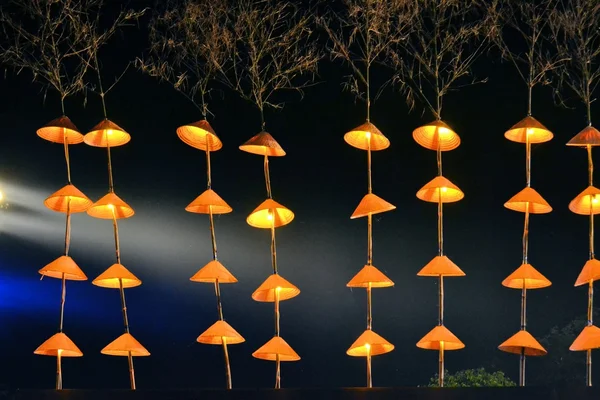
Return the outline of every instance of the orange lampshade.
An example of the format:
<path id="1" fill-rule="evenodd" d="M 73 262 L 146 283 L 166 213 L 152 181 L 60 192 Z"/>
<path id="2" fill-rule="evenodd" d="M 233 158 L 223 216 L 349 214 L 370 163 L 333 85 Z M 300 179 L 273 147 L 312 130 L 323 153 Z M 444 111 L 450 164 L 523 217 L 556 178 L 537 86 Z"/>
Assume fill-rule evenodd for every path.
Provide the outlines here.
<path id="1" fill-rule="evenodd" d="M 440 276 L 451 277 L 457 277 L 466 275 L 459 267 L 446 256 L 436 256 L 417 273 L 417 276 L 436 277 Z"/>
<path id="2" fill-rule="evenodd" d="M 261 132 L 256 135 L 240 146 L 240 150 L 250 153 L 265 156 L 284 156 L 287 154 L 285 152 L 275 139 L 267 132 Z"/>
<path id="3" fill-rule="evenodd" d="M 450 128 L 447 124 L 440 120 L 437 120 L 413 130 L 413 139 L 420 145 L 431 150 L 437 150 L 439 145 L 441 151 L 450 151 L 457 148 L 461 142 L 459 135 Z"/>
<path id="4" fill-rule="evenodd" d="M 66 334 L 65 334 L 61 332 L 53 335 L 38 347 L 34 352 L 35 355 L 57 356 L 60 350 L 61 357 L 80 357 L 84 355 L 79 348 L 75 344 Z"/>
<path id="5" fill-rule="evenodd" d="M 99 147 L 115 147 L 127 144 L 131 139 L 130 135 L 119 126 L 113 122 L 107 119 L 105 119 L 91 129 L 91 131 L 84 136 L 84 142 L 90 146 Z"/>
<path id="6" fill-rule="evenodd" d="M 217 260 L 212 260 L 193 275 L 190 279 L 191 281 L 205 283 L 214 283 L 218 279 L 218 283 L 235 283 L 239 281 Z"/>
<path id="7" fill-rule="evenodd" d="M 36 131 L 37 135 L 42 138 L 51 142 L 63 144 L 65 143 L 65 137 L 68 144 L 78 144 L 83 142 L 84 138 L 77 128 L 67 116 L 63 116 L 51 121 L 41 128 Z"/>
<path id="8" fill-rule="evenodd" d="M 551 282 L 539 272 L 530 264 L 523 264 L 506 278 L 503 280 L 502 285 L 509 288 L 518 289 L 535 289 L 544 288 L 550 286 Z"/>
<path id="9" fill-rule="evenodd" d="M 56 259 L 38 271 L 39 273 L 44 276 L 61 279 L 63 278 L 63 273 L 66 280 L 71 280 L 82 281 L 87 280 L 87 276 L 83 272 L 70 256 L 65 256 L 63 255 Z"/>
<path id="10" fill-rule="evenodd" d="M 498 348 L 502 351 L 515 354 L 520 354 L 523 349 L 526 356 L 542 356 L 547 354 L 547 352 L 539 342 L 528 332 L 524 330 L 521 330 L 501 344 Z"/>
<path id="11" fill-rule="evenodd" d="M 248 216 L 246 221 L 250 226 L 258 228 L 269 229 L 273 226 L 276 228 L 289 224 L 294 218 L 294 213 L 290 210 L 272 199 L 267 199 L 262 203 Z"/>
<path id="12" fill-rule="evenodd" d="M 77 213 L 85 211 L 92 205 L 92 201 L 73 185 L 72 184 L 68 184 L 48 197 L 44 202 L 44 205 L 49 209 L 58 212 L 66 213 L 68 208 L 71 213 Z"/>
<path id="13" fill-rule="evenodd" d="M 527 187 L 515 195 L 507 202 L 503 205 L 507 208 L 514 211 L 523 212 L 527 210 L 532 214 L 540 214 L 552 212 L 552 207 L 547 202 L 537 191 L 530 187 Z"/>
<path id="14" fill-rule="evenodd" d="M 394 345 L 389 342 L 385 339 L 368 328 L 359 337 L 349 348 L 346 353 L 350 356 L 359 357 L 376 356 L 390 352 L 394 349 Z"/>
<path id="15" fill-rule="evenodd" d="M 131 353 L 131 356 L 149 356 L 150 354 L 147 349 L 146 349 L 129 333 L 124 333 L 116 339 L 101 350 L 101 353 L 105 355 L 118 356 L 127 356 Z"/>
<path id="16" fill-rule="evenodd" d="M 460 201 L 464 197 L 464 193 L 448 179 L 442 176 L 437 176 L 418 191 L 416 195 L 420 200 L 437 203 L 441 197 L 442 203 L 448 203 Z"/>
<path id="17" fill-rule="evenodd" d="M 390 287 L 394 285 L 394 282 L 385 275 L 375 267 L 371 265 L 366 265 L 347 283 L 347 287 L 368 288 L 369 286 L 372 288 L 379 288 Z"/>
<path id="18" fill-rule="evenodd" d="M 88 215 L 95 218 L 106 219 L 113 219 L 113 215 L 117 219 L 129 218 L 135 214 L 134 210 L 118 196 L 114 192 L 110 192 L 90 206 L 87 210 Z"/>
<path id="19" fill-rule="evenodd" d="M 385 212 L 390 211 L 396 209 L 396 206 L 391 204 L 379 197 L 374 194 L 370 193 L 365 195 L 353 213 L 350 218 L 353 219 L 366 216 Z"/>
<path id="20" fill-rule="evenodd" d="M 256 358 L 271 361 L 276 361 L 278 354 L 280 361 L 296 361 L 300 360 L 300 357 L 282 337 L 275 336 L 265 344 L 253 353 L 252 356 Z"/>
<path id="21" fill-rule="evenodd" d="M 386 149 L 390 146 L 390 142 L 375 125 L 369 122 L 365 122 L 365 123 L 355 128 L 344 135 L 344 140 L 350 145 L 359 149 L 377 151 Z"/>
<path id="22" fill-rule="evenodd" d="M 279 292 L 279 300 L 282 301 L 287 300 L 299 295 L 300 291 L 297 287 L 279 275 L 277 274 L 271 274 L 259 287 L 252 295 L 252 299 L 261 302 L 274 302 L 276 292 Z"/>
<path id="23" fill-rule="evenodd" d="M 209 214 L 212 208 L 212 214 L 223 214 L 230 213 L 232 209 L 218 194 L 211 189 L 207 189 L 185 208 L 186 211 L 194 213 Z"/>
<path id="24" fill-rule="evenodd" d="M 574 351 L 585 351 L 600 348 L 600 328 L 593 325 L 589 326 L 586 326 L 582 331 L 577 337 L 569 348 L 569 350 Z"/>
<path id="25" fill-rule="evenodd" d="M 516 124 L 510 129 L 506 131 L 504 136 L 509 140 L 520 143 L 541 143 L 549 141 L 553 138 L 553 134 L 544 126 L 532 116 L 527 116 Z"/>
<path id="26" fill-rule="evenodd" d="M 205 119 L 190 124 L 179 127 L 176 132 L 179 138 L 185 143 L 195 148 L 205 151 L 216 151 L 222 148 L 222 143 L 207 120 Z"/>
<path id="27" fill-rule="evenodd" d="M 588 126 L 572 138 L 567 144 L 567 146 L 579 146 L 583 147 L 592 146 L 600 146 L 600 133 L 597 129 L 592 126 Z"/>
<path id="28" fill-rule="evenodd" d="M 123 288 L 132 288 L 140 285 L 143 283 L 139 279 L 121 264 L 114 264 L 111 266 L 95 279 L 91 282 L 98 287 L 111 288 L 119 289 L 121 284 Z"/>
<path id="29" fill-rule="evenodd" d="M 438 325 L 428 333 L 418 342 L 416 346 L 423 349 L 432 350 L 440 350 L 442 341 L 444 350 L 458 350 L 464 348 L 465 346 L 452 332 L 443 325 Z"/>
<path id="30" fill-rule="evenodd" d="M 245 340 L 240 334 L 225 321 L 219 320 L 212 325 L 197 338 L 197 342 L 205 344 L 222 345 L 225 338 L 225 344 L 238 344 L 244 342 Z"/>
<path id="31" fill-rule="evenodd" d="M 569 203 L 569 209 L 574 213 L 582 215 L 588 215 L 592 214 L 595 215 L 600 213 L 600 189 L 598 189 L 593 186 L 589 186 L 574 199 Z"/>
<path id="32" fill-rule="evenodd" d="M 600 261 L 595 259 L 591 259 L 586 262 L 581 272 L 578 277 L 574 286 L 580 286 L 585 284 L 589 284 L 590 281 L 595 281 L 600 279 Z"/>

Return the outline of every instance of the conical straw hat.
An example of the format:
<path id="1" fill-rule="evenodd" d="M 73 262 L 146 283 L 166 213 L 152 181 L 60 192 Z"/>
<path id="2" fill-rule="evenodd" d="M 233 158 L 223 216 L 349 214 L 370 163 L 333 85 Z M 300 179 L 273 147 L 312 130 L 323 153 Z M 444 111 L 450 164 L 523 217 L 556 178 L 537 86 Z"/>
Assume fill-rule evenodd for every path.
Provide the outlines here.
<path id="1" fill-rule="evenodd" d="M 127 356 L 131 353 L 131 356 L 149 356 L 150 354 L 147 349 L 146 349 L 129 333 L 124 333 L 116 339 L 101 350 L 102 354 L 114 356 Z"/>
<path id="2" fill-rule="evenodd" d="M 588 126 L 572 138 L 567 144 L 567 146 L 580 146 L 584 147 L 589 146 L 600 146 L 600 133 L 597 129 L 592 126 Z"/>
<path id="3" fill-rule="evenodd" d="M 53 335 L 38 347 L 33 353 L 37 355 L 54 356 L 58 356 L 58 352 L 60 351 L 62 357 L 80 357 L 84 355 L 79 348 L 75 344 L 66 334 L 65 334 L 61 332 Z"/>
<path id="4" fill-rule="evenodd" d="M 530 214 L 540 214 L 552 212 L 552 208 L 548 203 L 537 191 L 530 187 L 527 187 L 512 197 L 509 201 L 504 204 L 505 207 L 511 210 L 521 212 L 526 212 L 527 208 Z"/>
<path id="5" fill-rule="evenodd" d="M 125 288 L 132 288 L 140 285 L 143 283 L 139 279 L 121 264 L 114 264 L 92 281 L 92 283 L 97 286 L 107 288 L 111 288 L 120 289 L 120 281 L 124 289 Z"/>
<path id="6" fill-rule="evenodd" d="M 115 147 L 127 144 L 131 139 L 130 135 L 119 126 L 113 122 L 107 119 L 105 119 L 91 129 L 91 131 L 84 136 L 84 142 L 90 146 L 99 147 Z"/>
<path id="7" fill-rule="evenodd" d="M 416 195 L 420 200 L 437 203 L 441 195 L 441 203 L 448 203 L 460 201 L 464 197 L 464 193 L 448 179 L 442 176 L 438 176 L 429 182 L 418 191 Z"/>
<path id="8" fill-rule="evenodd" d="M 464 348 L 465 346 L 458 338 L 443 325 L 438 325 L 428 333 L 418 342 L 416 346 L 423 349 L 432 350 L 440 350 L 440 343 L 443 342 L 444 346 L 444 350 L 458 350 Z"/>
<path id="9" fill-rule="evenodd" d="M 212 207 L 212 214 L 221 214 L 230 213 L 232 209 L 218 194 L 211 189 L 207 189 L 185 208 L 186 211 L 194 213 L 209 214 Z"/>
<path id="10" fill-rule="evenodd" d="M 350 347 L 347 351 L 347 355 L 357 357 L 367 357 L 370 353 L 370 356 L 376 356 L 390 352 L 394 349 L 394 345 L 389 342 L 385 339 L 371 330 L 366 329 Z"/>
<path id="11" fill-rule="evenodd" d="M 577 337 L 569 348 L 569 350 L 574 351 L 584 351 L 593 349 L 600 348 L 600 328 L 593 325 L 589 326 L 586 326 L 582 331 Z"/>
<path id="12" fill-rule="evenodd" d="M 437 150 L 439 145 L 441 151 L 450 151 L 457 148 L 461 142 L 459 135 L 450 128 L 447 124 L 440 120 L 437 120 L 413 130 L 413 139 L 420 145 L 431 150 Z"/>
<path id="13" fill-rule="evenodd" d="M 223 343 L 223 339 L 225 339 L 226 344 L 238 344 L 244 342 L 245 340 L 240 334 L 225 321 L 219 320 L 212 325 L 197 338 L 197 342 L 205 344 L 222 345 Z"/>
<path id="14" fill-rule="evenodd" d="M 82 281 L 87 280 L 87 277 L 71 257 L 62 255 L 38 271 L 39 273 L 44 276 L 55 278 L 62 279 L 63 273 L 66 280 L 71 280 Z"/>
<path id="15" fill-rule="evenodd" d="M 219 284 L 234 283 L 239 282 L 220 262 L 216 260 L 212 260 L 193 275 L 190 279 L 191 281 L 205 283 L 214 283 L 218 279 Z"/>
<path id="16" fill-rule="evenodd" d="M 48 197 L 44 202 L 44 205 L 49 209 L 58 212 L 66 213 L 68 208 L 71 213 L 77 213 L 86 211 L 92 204 L 91 200 L 72 184 L 68 184 Z"/>
<path id="17" fill-rule="evenodd" d="M 282 337 L 275 336 L 265 344 L 253 353 L 252 356 L 256 358 L 271 361 L 276 361 L 278 354 L 280 361 L 296 361 L 300 360 L 300 357 Z"/>
<path id="18" fill-rule="evenodd" d="M 267 199 L 256 208 L 247 218 L 247 223 L 251 226 L 258 228 L 269 229 L 273 226 L 276 228 L 289 224 L 294 218 L 294 213 L 290 210 L 272 199 Z"/>
<path id="19" fill-rule="evenodd" d="M 526 356 L 542 356 L 547 354 L 547 352 L 539 342 L 528 332 L 524 330 L 521 330 L 501 344 L 498 348 L 502 351 L 515 354 L 520 354 L 523 349 Z"/>
<path id="20" fill-rule="evenodd" d="M 452 277 L 458 277 L 466 275 L 459 267 L 446 256 L 436 256 L 417 273 L 417 276 L 435 277 L 439 276 Z"/>
<path id="21" fill-rule="evenodd" d="M 506 131 L 504 136 L 509 140 L 520 143 L 541 143 L 549 141 L 553 138 L 553 134 L 544 126 L 532 116 L 527 116 L 516 124 L 510 129 Z"/>
<path id="22" fill-rule="evenodd" d="M 216 151 L 222 148 L 222 143 L 209 123 L 206 119 L 179 127 L 176 132 L 179 138 L 185 143 L 195 148 L 205 151 Z"/>
<path id="23" fill-rule="evenodd" d="M 344 140 L 350 145 L 359 149 L 377 151 L 386 149 L 390 146 L 390 142 L 375 125 L 369 122 L 365 122 L 365 123 L 353 129 L 344 135 Z"/>
<path id="24" fill-rule="evenodd" d="M 276 156 L 285 156 L 286 154 L 277 141 L 267 132 L 263 131 L 256 135 L 240 146 L 240 150 L 250 153 L 259 155 Z"/>
<path id="25" fill-rule="evenodd" d="M 63 116 L 51 121 L 41 128 L 36 131 L 37 135 L 42 138 L 51 142 L 63 144 L 65 143 L 65 136 L 68 144 L 78 144 L 83 142 L 84 138 L 77 128 L 67 116 Z"/>
<path id="26" fill-rule="evenodd" d="M 370 193 L 365 195 L 353 213 L 350 218 L 353 219 L 366 216 L 385 212 L 390 211 L 396 209 L 396 207 L 374 194 Z"/>
<path id="27" fill-rule="evenodd" d="M 370 265 L 366 265 L 347 283 L 347 287 L 368 288 L 368 287 L 375 288 L 379 288 L 390 287 L 394 285 L 394 282 L 385 275 L 374 266 Z"/>
<path id="28" fill-rule="evenodd" d="M 282 301 L 290 299 L 299 295 L 300 291 L 297 287 L 279 275 L 277 274 L 272 274 L 256 289 L 252 295 L 252 299 L 261 302 L 275 302 L 275 295 L 277 290 L 279 293 L 279 300 Z"/>
<path id="29" fill-rule="evenodd" d="M 590 281 L 595 281 L 600 279 L 600 261 L 595 259 L 591 259 L 586 262 L 581 272 L 578 277 L 574 286 L 580 286 L 585 284 L 589 284 Z"/>
<path id="30" fill-rule="evenodd" d="M 118 196 L 114 192 L 110 192 L 104 196 L 88 208 L 87 212 L 91 217 L 103 219 L 113 219 L 113 212 L 116 219 L 122 219 L 132 217 L 135 213 L 133 209 Z"/>
<path id="31" fill-rule="evenodd" d="M 588 215 L 592 214 L 595 215 L 600 213 L 600 189 L 598 189 L 593 186 L 589 186 L 583 191 L 574 199 L 569 203 L 569 209 L 574 213 L 582 215 Z"/>
<path id="32" fill-rule="evenodd" d="M 515 289 L 535 289 L 544 288 L 550 286 L 551 282 L 530 264 L 523 264 L 507 277 L 502 283 L 503 286 Z"/>

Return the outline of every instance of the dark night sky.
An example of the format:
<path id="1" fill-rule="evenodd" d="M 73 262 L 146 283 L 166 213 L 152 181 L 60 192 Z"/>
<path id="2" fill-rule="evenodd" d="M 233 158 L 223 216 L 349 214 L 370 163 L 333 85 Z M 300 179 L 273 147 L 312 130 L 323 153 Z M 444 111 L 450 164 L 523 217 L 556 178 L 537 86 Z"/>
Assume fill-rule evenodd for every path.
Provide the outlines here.
<path id="1" fill-rule="evenodd" d="M 195 338 L 218 318 L 212 286 L 189 282 L 189 277 L 211 259 L 208 217 L 185 212 L 184 207 L 206 188 L 204 154 L 177 139 L 176 127 L 200 119 L 199 111 L 170 87 L 131 69 L 107 98 L 109 117 L 132 134 L 131 143 L 112 150 L 116 192 L 136 210 L 135 217 L 120 222 L 123 263 L 144 282 L 141 287 L 126 290 L 132 333 L 153 355 L 135 359 L 138 388 L 225 387 L 221 347 L 196 344 Z M 348 357 L 344 352 L 365 327 L 366 291 L 347 289 L 345 284 L 366 262 L 366 220 L 348 218 L 366 191 L 366 153 L 348 146 L 342 139 L 345 132 L 364 122 L 364 106 L 339 86 L 346 70 L 340 65 L 322 62 L 319 85 L 307 90 L 303 101 L 290 101 L 282 112 L 267 112 L 267 129 L 289 154 L 271 161 L 274 198 L 294 211 L 297 219 L 277 232 L 280 273 L 303 291 L 299 296 L 282 304 L 282 335 L 303 359 L 299 362 L 282 364 L 283 387 L 364 386 L 365 360 Z M 502 204 L 525 186 L 525 148 L 504 138 L 502 133 L 526 115 L 526 89 L 511 66 L 483 57 L 476 68 L 479 75 L 490 75 L 489 83 L 449 94 L 442 118 L 460 134 L 463 143 L 457 150 L 444 154 L 444 175 L 465 191 L 465 200 L 445 207 L 445 251 L 466 273 L 467 277 L 446 279 L 446 325 L 467 345 L 464 350 L 447 353 L 446 366 L 451 371 L 480 367 L 505 370 L 516 381 L 519 357 L 500 352 L 496 346 L 518 330 L 520 292 L 502 287 L 501 281 L 520 264 L 523 215 L 505 209 Z M 62 148 L 36 137 L 35 130 L 59 115 L 60 107 L 54 94 L 44 99 L 28 74 L 9 74 L 0 83 L 0 183 L 11 206 L 0 214 L 0 340 L 3 356 L 0 382 L 10 387 L 53 388 L 55 358 L 34 356 L 32 351 L 58 328 L 60 280 L 39 279 L 38 270 L 63 252 L 64 215 L 50 212 L 42 205 L 45 197 L 65 184 L 66 178 Z M 436 205 L 420 202 L 414 193 L 436 175 L 435 153 L 415 144 L 411 130 L 433 118 L 409 111 L 400 95 L 389 89 L 372 107 L 372 120 L 391 141 L 391 148 L 373 155 L 374 192 L 398 207 L 395 211 L 374 218 L 374 264 L 396 282 L 393 288 L 374 290 L 374 330 L 396 345 L 394 352 L 373 359 L 375 386 L 421 385 L 437 371 L 437 352 L 416 349 L 415 343 L 437 323 L 437 281 L 415 275 L 436 253 Z M 259 131 L 258 111 L 228 91 L 212 100 L 213 124 L 225 147 L 213 155 L 213 187 L 235 210 L 215 220 L 220 259 L 240 282 L 222 287 L 225 317 L 248 341 L 230 348 L 234 387 L 271 387 L 274 382 L 274 363 L 252 358 L 251 353 L 273 336 L 272 304 L 256 303 L 249 296 L 270 273 L 269 232 L 247 226 L 245 217 L 266 198 L 261 158 L 239 151 L 238 146 Z M 555 107 L 548 87 L 534 90 L 534 115 L 556 134 L 553 141 L 533 147 L 532 184 L 554 207 L 552 214 L 531 216 L 530 262 L 554 283 L 550 288 L 529 292 L 528 329 L 538 338 L 586 312 L 586 290 L 572 286 L 587 257 L 587 220 L 568 211 L 568 202 L 586 187 L 586 152 L 564 146 L 584 125 L 584 112 Z M 114 262 L 111 222 L 79 214 L 73 218 L 72 255 L 91 280 L 67 283 L 66 332 L 84 352 L 84 358 L 64 360 L 65 388 L 128 388 L 127 362 L 124 358 L 103 356 L 99 350 L 123 332 L 118 292 L 93 286 L 90 281 Z M 95 201 L 107 192 L 106 152 L 83 145 L 71 146 L 73 183 Z M 132 30 L 103 53 L 104 63 L 118 67 L 144 49 L 144 32 Z M 102 119 L 100 100 L 92 94 L 85 109 L 80 98 L 68 100 L 67 113 L 83 133 Z M 545 359 L 529 359 L 528 376 L 543 372 Z M 374 71 L 383 80 L 385 71 Z"/>

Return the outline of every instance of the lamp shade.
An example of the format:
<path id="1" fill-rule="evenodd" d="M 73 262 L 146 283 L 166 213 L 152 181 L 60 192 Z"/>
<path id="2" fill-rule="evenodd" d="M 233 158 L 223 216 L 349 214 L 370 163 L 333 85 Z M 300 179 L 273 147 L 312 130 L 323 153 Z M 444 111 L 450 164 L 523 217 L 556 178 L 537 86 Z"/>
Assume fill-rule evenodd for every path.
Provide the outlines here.
<path id="1" fill-rule="evenodd" d="M 87 280 L 87 277 L 71 257 L 63 255 L 51 262 L 38 271 L 41 275 L 59 279 L 63 279 L 63 273 L 66 280 L 71 280 L 82 281 Z"/>
<path id="2" fill-rule="evenodd" d="M 84 142 L 88 145 L 95 147 L 118 147 L 127 144 L 131 138 L 129 134 L 122 128 L 113 122 L 107 119 L 105 119 L 93 127 L 91 131 L 84 136 Z"/>
<path id="3" fill-rule="evenodd" d="M 276 361 L 278 355 L 280 361 L 296 361 L 300 360 L 300 357 L 282 337 L 275 336 L 252 354 L 253 357 L 260 359 L 271 361 Z"/>
<path id="4" fill-rule="evenodd" d="M 230 283 L 235 283 L 239 281 L 217 260 L 212 260 L 193 275 L 190 279 L 191 281 L 205 283 L 213 283 L 217 281 L 221 284 Z"/>
<path id="5" fill-rule="evenodd" d="M 441 203 L 448 203 L 460 201 L 464 197 L 464 193 L 448 179 L 442 176 L 437 176 L 418 191 L 416 195 L 420 200 L 436 203 L 441 199 Z"/>
<path id="6" fill-rule="evenodd" d="M 365 195 L 351 216 L 351 219 L 355 219 L 361 217 L 377 214 L 389 211 L 396 209 L 396 206 L 391 204 L 379 197 L 374 194 L 370 193 Z"/>
<path id="7" fill-rule="evenodd" d="M 553 134 L 548 129 L 532 116 L 527 116 L 516 124 L 510 129 L 506 131 L 504 136 L 509 140 L 520 143 L 541 143 L 549 141 L 553 138 Z"/>
<path id="8" fill-rule="evenodd" d="M 359 337 L 349 348 L 346 353 L 350 356 L 359 357 L 375 356 L 391 352 L 395 346 L 376 333 L 369 329 L 366 329 Z"/>
<path id="9" fill-rule="evenodd" d="M 429 332 L 417 343 L 417 347 L 428 350 L 440 350 L 442 341 L 444 350 L 458 350 L 464 348 L 465 346 L 452 332 L 443 325 L 438 325 Z"/>
<path id="10" fill-rule="evenodd" d="M 186 207 L 185 210 L 192 213 L 209 214 L 212 210 L 212 214 L 223 214 L 230 213 L 232 209 L 218 194 L 211 189 L 207 189 Z"/>
<path id="11" fill-rule="evenodd" d="M 92 204 L 91 200 L 72 184 L 68 184 L 45 199 L 44 204 L 47 208 L 53 211 L 66 213 L 68 209 L 70 213 L 77 213 L 86 211 Z"/>
<path id="12" fill-rule="evenodd" d="M 600 132 L 596 128 L 592 126 L 588 126 L 572 138 L 567 144 L 567 146 L 578 146 L 582 147 L 593 146 L 600 146 Z"/>
<path id="13" fill-rule="evenodd" d="M 591 259 L 586 262 L 583 268 L 578 277 L 574 286 L 579 286 L 584 285 L 597 280 L 600 279 L 600 261 L 595 259 Z"/>
<path id="14" fill-rule="evenodd" d="M 390 146 L 390 142 L 375 125 L 370 122 L 365 122 L 365 123 L 353 129 L 344 135 L 344 140 L 350 145 L 359 149 L 377 151 L 386 149 Z"/>
<path id="15" fill-rule="evenodd" d="M 290 299 L 299 295 L 300 291 L 297 287 L 282 277 L 278 274 L 271 274 L 259 287 L 252 295 L 252 299 L 259 302 L 275 302 L 275 295 L 277 291 L 279 294 L 279 300 L 282 301 Z"/>
<path id="16" fill-rule="evenodd" d="M 347 283 L 347 287 L 356 288 L 380 288 L 391 287 L 395 283 L 373 265 L 366 265 Z"/>
<path id="17" fill-rule="evenodd" d="M 574 213 L 582 215 L 588 215 L 592 214 L 595 215 L 600 213 L 600 189 L 598 189 L 593 186 L 589 186 L 574 199 L 569 203 L 569 209 Z"/>
<path id="18" fill-rule="evenodd" d="M 433 277 L 437 277 L 441 276 L 448 277 L 457 277 L 466 275 L 459 267 L 446 256 L 436 256 L 417 273 L 418 276 Z"/>
<path id="19" fill-rule="evenodd" d="M 135 213 L 133 209 L 118 196 L 114 192 L 110 192 L 104 196 L 88 208 L 87 213 L 92 217 L 102 219 L 113 219 L 113 214 L 115 219 L 122 219 L 132 217 Z"/>
<path id="20" fill-rule="evenodd" d="M 120 289 L 121 284 L 124 289 L 138 286 L 142 284 L 141 280 L 140 280 L 126 268 L 121 264 L 113 264 L 95 279 L 91 282 L 98 287 Z"/>
<path id="21" fill-rule="evenodd" d="M 503 280 L 502 285 L 509 288 L 518 289 L 535 289 L 544 288 L 550 286 L 551 282 L 530 264 L 523 264 L 506 278 Z"/>
<path id="22" fill-rule="evenodd" d="M 105 355 L 116 356 L 129 356 L 130 353 L 132 357 L 133 356 L 149 356 L 150 354 L 146 348 L 129 333 L 124 333 L 116 339 L 101 350 L 101 353 Z"/>
<path id="23" fill-rule="evenodd" d="M 42 138 L 51 142 L 64 144 L 66 138 L 67 144 L 78 144 L 83 142 L 84 138 L 77 128 L 67 116 L 63 116 L 51 121 L 41 128 L 36 131 L 37 135 Z"/>
<path id="24" fill-rule="evenodd" d="M 515 354 L 520 354 L 523 349 L 526 356 L 542 356 L 547 354 L 547 352 L 539 342 L 528 332 L 524 330 L 521 330 L 501 344 L 498 348 L 502 351 Z"/>
<path id="25" fill-rule="evenodd" d="M 244 342 L 245 340 L 240 334 L 225 321 L 219 320 L 212 325 L 197 338 L 197 342 L 204 344 L 222 345 L 225 338 L 225 344 L 238 344 Z"/>
<path id="26" fill-rule="evenodd" d="M 600 328 L 593 325 L 584 327 L 582 331 L 577 337 L 569 348 L 569 350 L 574 351 L 585 351 L 600 348 Z"/>
<path id="27" fill-rule="evenodd" d="M 272 199 L 267 199 L 256 208 L 247 218 L 247 223 L 251 226 L 257 228 L 269 229 L 273 227 L 277 228 L 289 224 L 294 218 L 294 213 L 290 210 Z"/>
<path id="28" fill-rule="evenodd" d="M 37 355 L 54 356 L 58 356 L 59 350 L 62 357 L 80 357 L 84 355 L 75 344 L 66 334 L 60 332 L 53 335 L 38 347 L 33 353 Z"/>
<path id="29" fill-rule="evenodd" d="M 216 151 L 222 148 L 222 143 L 209 123 L 206 119 L 179 127 L 176 132 L 179 138 L 185 143 L 195 148 L 205 151 Z"/>
<path id="30" fill-rule="evenodd" d="M 263 131 L 256 135 L 240 146 L 240 150 L 253 154 L 265 156 L 284 156 L 287 154 L 285 152 L 276 140 L 267 132 Z"/>
<path id="31" fill-rule="evenodd" d="M 431 150 L 437 150 L 439 146 L 441 151 L 450 151 L 457 148 L 461 142 L 459 135 L 455 132 L 444 122 L 440 120 L 437 120 L 413 130 L 413 139 L 420 145 Z"/>
<path id="32" fill-rule="evenodd" d="M 507 202 L 503 205 L 508 209 L 519 212 L 526 212 L 527 210 L 532 214 L 540 214 L 552 212 L 552 208 L 548 203 L 537 191 L 530 187 L 527 187 L 515 195 Z"/>

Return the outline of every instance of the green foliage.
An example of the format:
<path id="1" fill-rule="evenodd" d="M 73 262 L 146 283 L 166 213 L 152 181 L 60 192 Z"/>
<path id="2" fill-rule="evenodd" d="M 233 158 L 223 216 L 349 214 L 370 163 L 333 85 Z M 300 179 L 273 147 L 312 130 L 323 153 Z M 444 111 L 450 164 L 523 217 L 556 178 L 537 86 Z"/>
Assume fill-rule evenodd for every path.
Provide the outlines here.
<path id="1" fill-rule="evenodd" d="M 454 374 L 445 373 L 444 387 L 512 387 L 517 385 L 501 371 L 491 372 L 493 373 L 488 372 L 483 368 L 476 369 L 470 369 L 459 371 Z M 438 387 L 438 374 L 431 378 L 428 387 Z"/>

